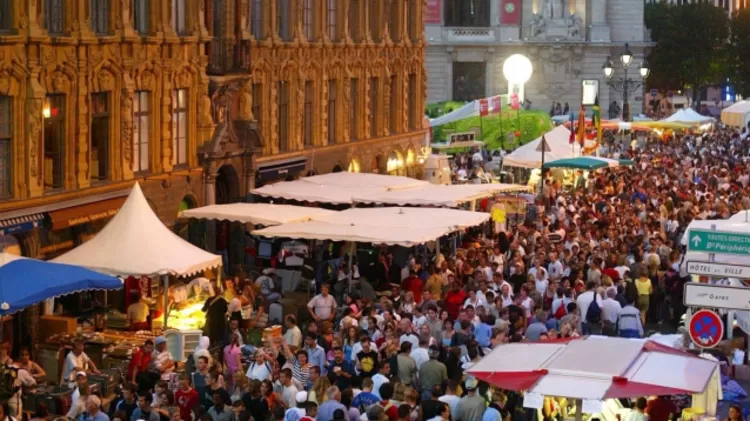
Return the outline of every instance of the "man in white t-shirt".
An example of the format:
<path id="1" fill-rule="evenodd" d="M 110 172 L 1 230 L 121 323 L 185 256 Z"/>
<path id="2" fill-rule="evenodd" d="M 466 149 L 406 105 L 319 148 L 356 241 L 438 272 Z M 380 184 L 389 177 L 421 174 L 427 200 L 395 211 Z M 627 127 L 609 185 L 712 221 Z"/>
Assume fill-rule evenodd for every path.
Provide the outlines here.
<path id="1" fill-rule="evenodd" d="M 332 320 L 335 314 L 336 301 L 329 293 L 329 285 L 324 283 L 321 287 L 321 293 L 312 298 L 307 305 L 308 310 L 315 321 L 318 322 Z"/>
<path id="2" fill-rule="evenodd" d="M 266 361 L 265 353 L 262 349 L 258 349 L 255 353 L 255 360 L 249 364 L 248 369 L 246 373 L 246 377 L 251 380 L 257 380 L 262 381 L 267 379 L 270 380 L 272 379 L 272 368 L 269 362 Z"/>
<path id="3" fill-rule="evenodd" d="M 290 368 L 285 368 L 280 371 L 279 381 L 281 389 L 280 397 L 286 408 L 290 408 L 295 406 L 295 402 L 298 391 L 297 387 L 294 385 L 292 371 Z"/>
<path id="4" fill-rule="evenodd" d="M 64 370 L 64 380 L 68 382 L 70 388 L 75 387 L 75 374 L 80 371 L 100 374 L 95 365 L 84 351 L 84 340 L 77 339 L 74 343 L 73 350 L 69 352 L 66 358 Z"/>

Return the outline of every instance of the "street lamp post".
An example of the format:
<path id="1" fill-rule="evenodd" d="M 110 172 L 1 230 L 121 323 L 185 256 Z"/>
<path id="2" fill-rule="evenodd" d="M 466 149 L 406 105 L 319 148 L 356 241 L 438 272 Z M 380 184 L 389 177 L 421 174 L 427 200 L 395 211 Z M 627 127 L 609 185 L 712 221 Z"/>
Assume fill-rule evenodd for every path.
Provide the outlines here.
<path id="1" fill-rule="evenodd" d="M 615 70 L 610 55 L 607 59 L 602 68 L 605 75 L 608 80 L 608 85 L 618 92 L 622 92 L 623 96 L 623 110 L 622 117 L 623 121 L 630 121 L 631 117 L 630 113 L 629 94 L 642 86 L 651 71 L 644 59 L 639 68 L 639 72 L 642 80 L 636 80 L 628 78 L 628 69 L 632 63 L 634 57 L 626 42 L 624 52 L 620 55 L 620 59 L 623 69 L 623 77 L 616 80 L 612 80 Z"/>

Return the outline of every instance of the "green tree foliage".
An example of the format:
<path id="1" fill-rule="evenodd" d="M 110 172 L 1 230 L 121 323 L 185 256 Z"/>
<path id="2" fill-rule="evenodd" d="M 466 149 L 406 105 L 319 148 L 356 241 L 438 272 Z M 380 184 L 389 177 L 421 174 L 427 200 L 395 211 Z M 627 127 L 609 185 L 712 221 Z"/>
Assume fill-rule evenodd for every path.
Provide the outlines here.
<path id="1" fill-rule="evenodd" d="M 730 72 L 728 72 L 730 82 L 735 86 L 736 92 L 746 96 L 750 95 L 750 8 L 746 8 L 737 13 L 735 13 L 730 22 L 730 31 L 729 56 L 731 59 L 729 63 L 731 67 Z"/>
<path id="2" fill-rule="evenodd" d="M 651 73 L 647 82 L 648 87 L 676 90 L 683 88 L 691 88 L 696 96 L 702 88 L 721 82 L 727 73 L 727 60 L 729 33 L 729 19 L 724 10 L 709 3 L 692 3 L 684 5 L 672 5 L 660 2 L 646 5 L 645 19 L 647 28 L 651 31 L 651 38 L 657 45 L 650 50 L 648 58 Z"/>

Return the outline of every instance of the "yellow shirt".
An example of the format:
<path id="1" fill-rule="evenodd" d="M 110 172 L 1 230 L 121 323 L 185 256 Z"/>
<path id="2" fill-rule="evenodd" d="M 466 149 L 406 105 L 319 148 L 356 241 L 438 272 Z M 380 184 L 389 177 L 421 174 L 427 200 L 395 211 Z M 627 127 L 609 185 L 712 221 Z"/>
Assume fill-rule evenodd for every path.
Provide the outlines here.
<path id="1" fill-rule="evenodd" d="M 441 298 L 442 286 L 442 277 L 436 274 L 432 274 L 427 280 L 425 285 L 425 289 L 430 292 L 433 299 L 438 300 Z"/>
<path id="2" fill-rule="evenodd" d="M 638 293 L 639 296 L 644 295 L 648 295 L 651 293 L 652 287 L 651 280 L 648 278 L 641 277 L 636 280 L 636 285 Z"/>

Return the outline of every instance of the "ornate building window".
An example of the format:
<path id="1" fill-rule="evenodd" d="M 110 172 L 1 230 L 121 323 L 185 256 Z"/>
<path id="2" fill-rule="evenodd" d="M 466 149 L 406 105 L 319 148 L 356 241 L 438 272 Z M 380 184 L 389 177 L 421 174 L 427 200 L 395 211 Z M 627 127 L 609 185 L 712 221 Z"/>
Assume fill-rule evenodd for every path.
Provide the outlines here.
<path id="1" fill-rule="evenodd" d="M 211 32 L 213 39 L 210 44 L 210 71 L 218 73 L 222 73 L 225 68 L 225 49 L 223 48 L 224 42 L 223 20 L 225 16 L 224 5 L 224 0 L 214 0 L 213 4 Z"/>
<path id="2" fill-rule="evenodd" d="M 187 164 L 187 132 L 188 126 L 187 122 L 188 116 L 188 93 L 187 89 L 177 89 L 173 91 L 173 96 L 172 100 L 173 110 L 172 122 L 173 126 L 172 133 L 172 162 L 174 166 Z"/>
<path id="3" fill-rule="evenodd" d="M 44 185 L 47 190 L 58 189 L 64 187 L 65 140 L 66 134 L 65 125 L 65 105 L 66 95 L 48 95 L 46 100 L 50 111 L 50 118 L 45 118 L 44 125 Z"/>
<path id="4" fill-rule="evenodd" d="M 290 4 L 291 0 L 278 0 L 276 14 L 277 12 L 277 26 L 279 38 L 283 41 L 291 41 L 292 37 L 292 32 L 290 22 L 291 11 Z"/>
<path id="5" fill-rule="evenodd" d="M 12 28 L 12 15 L 13 9 L 12 5 L 14 0 L 0 0 L 0 32 L 9 32 Z"/>
<path id="6" fill-rule="evenodd" d="M 380 79 L 377 77 L 371 77 L 369 82 L 370 96 L 370 137 L 374 138 L 378 136 L 378 124 L 380 120 L 379 94 L 379 85 Z"/>
<path id="7" fill-rule="evenodd" d="M 134 123 L 133 166 L 133 171 L 137 173 L 141 173 L 149 171 L 150 167 L 150 119 L 151 115 L 150 98 L 150 91 L 136 91 L 134 105 Z"/>
<path id="8" fill-rule="evenodd" d="M 90 13 L 91 28 L 94 33 L 98 35 L 108 35 L 110 32 L 110 0 L 90 0 L 91 7 L 90 9 L 91 15 Z"/>
<path id="9" fill-rule="evenodd" d="M 327 0 L 327 26 L 328 36 L 330 41 L 335 42 L 339 40 L 338 19 L 338 15 L 337 0 Z"/>
<path id="10" fill-rule="evenodd" d="M 361 42 L 361 31 L 362 23 L 360 18 L 361 14 L 361 0 L 350 0 L 348 15 L 348 22 L 349 34 L 351 38 L 354 42 Z"/>
<path id="11" fill-rule="evenodd" d="M 390 95 L 389 126 L 389 130 L 390 134 L 398 133 L 399 129 L 399 122 L 400 116 L 399 109 L 400 107 L 398 105 L 400 100 L 398 92 L 398 79 L 396 75 L 392 75 L 390 78 Z"/>
<path id="12" fill-rule="evenodd" d="M 419 24 L 419 15 L 417 11 L 417 6 L 416 2 L 411 2 L 407 2 L 407 14 L 406 23 L 408 30 L 409 37 L 412 42 L 418 41 L 419 35 L 423 29 Z M 486 15 L 489 22 L 489 10 Z M 468 0 L 471 1 L 479 1 L 477 0 Z"/>
<path id="13" fill-rule="evenodd" d="M 185 35 L 187 32 L 187 17 L 186 4 L 185 0 L 172 0 L 171 12 L 172 20 L 172 25 L 175 32 L 179 35 Z"/>
<path id="14" fill-rule="evenodd" d="M 91 160 L 90 171 L 92 180 L 104 180 L 108 179 L 109 169 L 110 121 L 109 104 L 109 92 L 92 93 L 92 102 L 91 145 L 90 154 Z"/>
<path id="15" fill-rule="evenodd" d="M 359 127 L 360 123 L 359 114 L 359 82 L 359 78 L 350 78 L 350 102 L 348 105 L 349 109 L 350 133 L 350 140 L 354 141 L 359 139 Z"/>
<path id="16" fill-rule="evenodd" d="M 300 10 L 299 16 L 302 22 L 302 27 L 305 37 L 309 41 L 313 41 L 317 40 L 315 16 L 315 0 L 299 0 Z"/>
<path id="17" fill-rule="evenodd" d="M 417 124 L 418 116 L 423 112 L 416 109 L 417 103 L 416 99 L 417 95 L 417 81 L 416 74 L 410 74 L 408 81 L 408 123 L 410 131 L 416 130 L 418 126 Z"/>
<path id="18" fill-rule="evenodd" d="M 277 90 L 278 106 L 277 126 L 278 146 L 278 153 L 287 152 L 289 149 L 289 83 L 285 81 L 279 81 Z"/>
<path id="19" fill-rule="evenodd" d="M 45 25 L 49 34 L 54 36 L 63 34 L 65 29 L 65 4 L 64 0 L 45 0 L 44 7 L 44 15 Z"/>
<path id="20" fill-rule="evenodd" d="M 147 35 L 149 32 L 149 0 L 133 0 L 134 24 L 136 30 L 139 34 L 143 35 Z"/>
<path id="21" fill-rule="evenodd" d="M 390 14 L 389 31 L 390 29 L 390 37 L 393 42 L 401 42 L 401 15 L 400 11 L 401 9 L 399 0 L 389 0 L 388 8 L 389 10 L 385 12 Z"/>
<path id="22" fill-rule="evenodd" d="M 371 0 L 367 3 L 368 5 L 368 9 L 369 25 L 370 35 L 371 39 L 375 42 L 380 42 L 382 38 L 383 12 L 382 14 L 382 0 Z"/>
<path id="23" fill-rule="evenodd" d="M 313 81 L 305 81 L 304 92 L 303 126 L 303 143 L 305 147 L 309 147 L 314 146 L 313 137 L 313 123 L 314 115 L 313 102 L 314 100 Z"/>
<path id="24" fill-rule="evenodd" d="M 454 27 L 490 27 L 490 19 L 489 0 L 446 0 L 445 5 L 445 26 Z M 415 19 L 416 13 L 412 13 L 410 9 L 410 18 Z M 412 30 L 411 26 L 415 22 L 410 22 L 410 31 Z"/>
<path id="25" fill-rule="evenodd" d="M 0 198 L 7 198 L 12 196 L 12 102 L 12 97 L 0 95 Z"/>
<path id="26" fill-rule="evenodd" d="M 251 25 L 251 32 L 256 40 L 264 39 L 263 24 L 263 0 L 252 0 L 251 9 L 251 17 L 250 21 Z"/>
<path id="27" fill-rule="evenodd" d="M 259 128 L 262 128 L 263 120 L 262 96 L 263 92 L 263 88 L 262 84 L 258 83 L 254 83 L 252 86 L 252 112 L 256 122 Z"/>
<path id="28" fill-rule="evenodd" d="M 328 119 L 327 123 L 328 129 L 328 144 L 332 145 L 336 143 L 336 124 L 338 115 L 337 102 L 337 81 L 333 79 L 328 81 Z"/>

